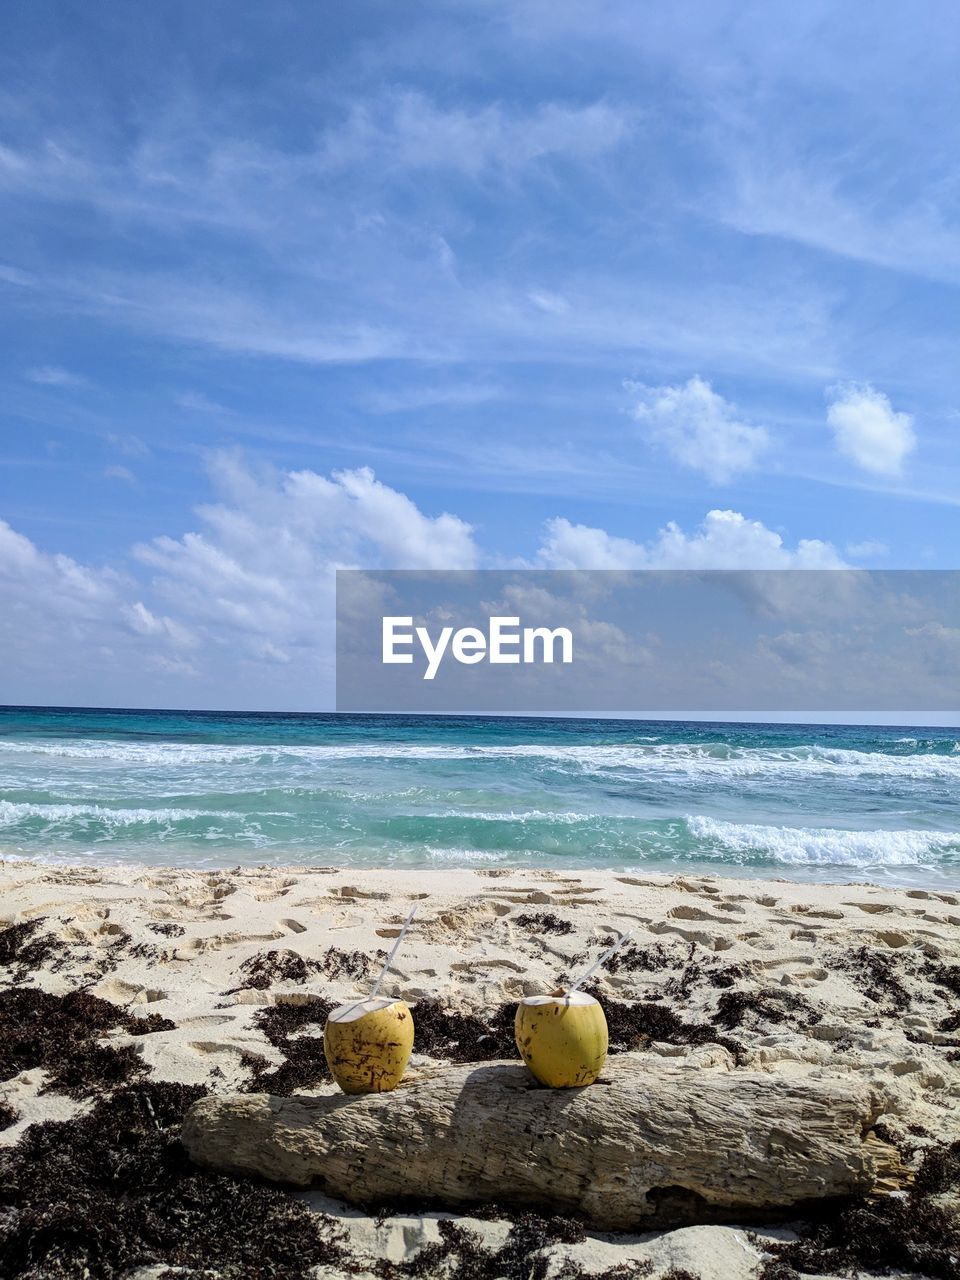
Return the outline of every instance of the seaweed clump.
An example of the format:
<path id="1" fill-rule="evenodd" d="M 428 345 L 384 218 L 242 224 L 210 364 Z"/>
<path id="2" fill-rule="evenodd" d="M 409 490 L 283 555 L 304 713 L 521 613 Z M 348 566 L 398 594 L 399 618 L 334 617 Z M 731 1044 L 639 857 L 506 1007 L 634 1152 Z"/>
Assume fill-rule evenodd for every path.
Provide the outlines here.
<path id="1" fill-rule="evenodd" d="M 306 1026 L 315 1024 L 322 1026 L 333 1006 L 331 1002 L 320 999 L 311 999 L 297 1004 L 281 1003 L 258 1010 L 254 1020 L 271 1045 L 281 1053 L 284 1061 L 274 1068 L 264 1056 L 250 1053 L 242 1055 L 242 1064 L 251 1070 L 251 1077 L 244 1088 L 248 1092 L 266 1091 L 276 1096 L 289 1096 L 299 1089 L 308 1088 L 331 1078 L 324 1053 L 322 1036 L 295 1034 Z"/>
<path id="2" fill-rule="evenodd" d="M 513 1026 L 517 1007 L 516 1003 L 502 1005 L 489 1021 L 471 1013 L 463 1013 L 448 1009 L 436 998 L 418 1001 L 414 1011 L 417 1050 L 434 1058 L 460 1063 L 486 1061 L 516 1057 Z"/>
<path id="3" fill-rule="evenodd" d="M 302 983 L 319 969 L 317 962 L 309 960 L 289 949 L 281 949 L 254 955 L 241 963 L 240 970 L 244 977 L 239 989 L 265 990 L 281 981 Z"/>
<path id="4" fill-rule="evenodd" d="M 637 1280 L 650 1275 L 653 1266 L 645 1261 L 621 1264 L 601 1272 L 588 1272 L 578 1265 L 567 1261 L 558 1272 L 553 1267 L 546 1251 L 551 1245 L 580 1243 L 586 1238 L 583 1226 L 574 1219 L 558 1217 L 544 1218 L 532 1212 L 513 1217 L 508 1237 L 498 1249 L 485 1246 L 478 1234 L 449 1219 L 441 1219 L 437 1225 L 441 1240 L 422 1249 L 411 1259 L 399 1263 L 383 1260 L 376 1264 L 375 1272 L 383 1280 L 406 1280 L 409 1276 L 428 1280 L 441 1274 L 449 1280 L 545 1280 L 550 1273 L 558 1280 Z M 495 1217 L 504 1216 L 495 1208 Z"/>
<path id="5" fill-rule="evenodd" d="M 928 960 L 921 970 L 923 976 L 934 985 L 946 989 L 951 995 L 960 996 L 960 965 L 952 965 L 938 964 Z"/>
<path id="6" fill-rule="evenodd" d="M 814 1009 L 806 999 L 794 992 L 772 989 L 764 989 L 757 991 L 727 991 L 719 998 L 713 1022 L 727 1030 L 737 1029 L 749 1018 L 754 1027 L 770 1024 L 778 1025 L 786 1024 L 795 1029 L 808 1027 L 821 1021 L 822 1015 Z"/>
<path id="7" fill-rule="evenodd" d="M 149 922 L 146 927 L 158 935 L 168 937 L 180 937 L 184 935 L 186 931 L 182 925 L 174 922 Z"/>
<path id="8" fill-rule="evenodd" d="M 960 1142 L 927 1150 L 907 1196 L 891 1195 L 876 1200 L 859 1199 L 841 1206 L 827 1207 L 819 1218 L 802 1226 L 797 1241 L 762 1245 L 773 1257 L 762 1266 L 757 1280 L 790 1280 L 799 1273 L 832 1274 L 902 1271 L 921 1274 L 937 1280 L 956 1280 L 960 1272 L 960 1221 L 935 1201 L 938 1195 L 960 1188 Z"/>
<path id="9" fill-rule="evenodd" d="M 347 977 L 359 982 L 369 977 L 373 969 L 386 960 L 387 954 L 383 949 L 378 950 L 373 957 L 366 953 L 358 951 L 348 952 L 333 947 L 328 949 L 317 966 L 318 971 L 323 973 L 325 977 L 332 979 Z"/>
<path id="10" fill-rule="evenodd" d="M 611 974 L 645 972 L 656 972 L 668 969 L 680 969 L 692 958 L 695 943 L 680 956 L 675 948 L 669 948 L 658 942 L 642 948 L 631 942 L 609 958 L 605 965 L 605 970 Z"/>
<path id="11" fill-rule="evenodd" d="M 744 1048 L 740 1042 L 719 1033 L 707 1023 L 685 1022 L 670 1006 L 656 1002 L 627 1003 L 604 997 L 596 986 L 586 986 L 585 990 L 601 1002 L 607 1019 L 610 1054 L 647 1048 L 653 1042 L 694 1046 L 717 1044 L 728 1050 L 738 1064 L 743 1060 Z"/>
<path id="12" fill-rule="evenodd" d="M 553 913 L 521 913 L 515 917 L 515 922 L 521 927 L 533 932 L 560 935 L 570 934 L 573 930 L 573 925 L 571 921 L 560 917 Z"/>
<path id="13" fill-rule="evenodd" d="M 0 930 L 0 967 L 13 968 L 13 982 L 23 982 L 46 964 L 61 960 L 67 948 L 65 944 L 50 933 L 36 936 L 44 917 L 37 918 L 8 926 Z"/>
<path id="14" fill-rule="evenodd" d="M 176 1025 L 172 1020 L 168 1019 L 157 1013 L 152 1013 L 145 1016 L 129 1016 L 125 1028 L 130 1035 L 141 1036 L 175 1029 Z"/>
<path id="15" fill-rule="evenodd" d="M 907 1011 L 911 1006 L 911 996 L 896 970 L 901 963 L 898 952 L 891 953 L 863 946 L 852 952 L 844 952 L 833 958 L 835 966 L 845 971 L 857 987 L 872 1003 L 880 1005 L 887 1004 L 888 1008 L 883 1011 L 885 1016 L 894 1016 L 898 1013 Z"/>
<path id="16" fill-rule="evenodd" d="M 131 1018 L 118 1006 L 81 990 L 58 996 L 32 988 L 16 988 L 0 992 L 0 1080 L 7 1080 L 26 1070 L 42 1067 L 50 1076 L 43 1092 L 62 1092 L 79 1099 L 98 1088 L 112 1088 L 144 1074 L 145 1068 L 139 1055 L 132 1046 L 115 1048 L 99 1040 L 105 1030 L 124 1029 L 148 1020 Z"/>
<path id="17" fill-rule="evenodd" d="M 224 1280 L 297 1280 L 318 1263 L 355 1270 L 339 1240 L 333 1219 L 314 1213 L 284 1190 L 201 1171 L 191 1166 L 178 1139 L 180 1121 L 188 1106 L 206 1092 L 202 1087 L 157 1082 L 119 1090 L 100 1101 L 89 1115 L 66 1121 L 32 1125 L 16 1147 L 0 1154 L 0 1274 L 25 1280 L 66 1280 L 89 1275 L 115 1280 L 140 1266 L 156 1264 L 189 1268 L 191 1274 L 216 1274 Z"/>

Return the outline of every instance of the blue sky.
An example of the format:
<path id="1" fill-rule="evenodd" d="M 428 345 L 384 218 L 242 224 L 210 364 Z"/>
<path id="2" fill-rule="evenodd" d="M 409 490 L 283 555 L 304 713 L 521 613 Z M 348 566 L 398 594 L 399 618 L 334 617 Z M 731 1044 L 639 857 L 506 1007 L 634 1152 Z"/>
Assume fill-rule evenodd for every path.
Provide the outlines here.
<path id="1" fill-rule="evenodd" d="M 0 701 L 311 708 L 329 702 L 332 569 L 339 565 L 402 567 L 538 566 L 955 567 L 960 495 L 958 76 L 960 28 L 953 5 L 731 3 L 527 2 L 139 5 L 31 2 L 0 14 L 0 385 Z"/>

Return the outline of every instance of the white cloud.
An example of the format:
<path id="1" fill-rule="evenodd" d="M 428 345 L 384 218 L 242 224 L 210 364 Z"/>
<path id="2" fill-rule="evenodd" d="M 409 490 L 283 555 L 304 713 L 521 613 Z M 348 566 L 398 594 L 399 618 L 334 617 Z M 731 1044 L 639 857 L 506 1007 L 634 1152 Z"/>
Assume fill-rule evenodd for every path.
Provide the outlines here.
<path id="1" fill-rule="evenodd" d="M 85 567 L 66 555 L 45 553 L 4 521 L 0 519 L 0 585 L 7 608 L 0 613 L 9 616 L 12 610 L 27 608 L 49 617 L 55 615 L 82 623 L 84 619 L 98 615 L 103 607 L 112 605 L 116 598 L 120 577 L 111 570 L 98 571 Z"/>
<path id="2" fill-rule="evenodd" d="M 39 385 L 69 388 L 79 388 L 89 385 L 86 378 L 59 366 L 48 365 L 29 369 L 25 375 L 28 380 Z"/>
<path id="3" fill-rule="evenodd" d="M 912 415 L 894 411 L 888 397 L 868 384 L 849 383 L 830 388 L 827 420 L 834 433 L 838 449 L 864 469 L 875 473 L 895 475 L 901 471 L 904 459 L 917 446 Z"/>
<path id="4" fill-rule="evenodd" d="M 138 437 L 131 435 L 122 435 L 115 433 L 107 433 L 104 438 L 110 444 L 116 448 L 124 455 L 130 457 L 145 457 L 150 455 L 150 448 Z"/>
<path id="5" fill-rule="evenodd" d="M 68 557 L 47 553 L 0 520 L 0 668 L 16 677 L 17 696 L 24 700 L 176 705 L 195 700 L 198 677 L 213 705 L 322 706 L 329 703 L 333 662 L 334 570 L 339 567 L 472 568 L 480 559 L 470 526 L 452 514 L 426 515 L 407 496 L 377 481 L 369 469 L 340 472 L 329 478 L 308 470 L 252 472 L 231 454 L 213 457 L 210 470 L 220 500 L 198 510 L 199 528 L 178 538 L 162 536 L 134 549 L 134 560 L 154 573 L 151 583 L 139 582 L 112 569 L 87 567 Z"/>
<path id="6" fill-rule="evenodd" d="M 844 562 L 831 543 L 802 538 L 793 549 L 785 545 L 782 536 L 761 523 L 729 510 L 711 510 L 695 533 L 687 534 L 674 522 L 668 523 L 651 542 L 641 543 L 612 535 L 601 529 L 575 524 L 561 517 L 547 521 L 546 535 L 538 554 L 538 563 L 546 568 L 575 569 L 827 569 L 843 567 Z"/>
<path id="7" fill-rule="evenodd" d="M 436 384 L 414 385 L 393 390 L 386 389 L 367 393 L 363 401 L 366 407 L 377 413 L 405 412 L 435 406 L 454 407 L 469 407 L 493 401 L 501 397 L 503 393 L 501 388 L 495 384 L 483 382 L 446 382 Z"/>
<path id="8" fill-rule="evenodd" d="M 544 290 L 533 290 L 528 293 L 528 297 L 531 303 L 540 310 L 555 315 L 564 315 L 570 311 L 570 305 L 566 298 L 559 294 Z"/>
<path id="9" fill-rule="evenodd" d="M 295 649 L 310 661 L 329 657 L 333 608 L 334 569 L 351 567 L 422 568 L 473 568 L 479 558 L 470 526 L 453 515 L 426 516 L 407 496 L 379 482 L 368 468 L 334 473 L 330 479 L 311 470 L 250 472 L 234 455 L 222 454 L 212 460 L 212 473 L 221 501 L 198 509 L 203 529 L 176 538 L 160 537 L 135 549 L 136 558 L 157 573 L 153 588 L 190 624 L 204 629 L 212 643 L 236 646 L 247 655 L 283 663 Z"/>
<path id="10" fill-rule="evenodd" d="M 187 628 L 168 616 L 156 616 L 140 600 L 121 611 L 130 627 L 135 633 L 146 636 L 161 636 L 169 639 L 176 648 L 180 649 L 197 647 L 198 638 Z"/>
<path id="11" fill-rule="evenodd" d="M 601 101 L 582 106 L 548 101 L 529 111 L 510 110 L 495 102 L 475 109 L 442 107 L 420 92 L 403 90 L 353 104 L 344 123 L 326 132 L 318 159 L 323 167 L 335 169 L 367 162 L 376 155 L 385 170 L 447 168 L 478 178 L 494 171 L 517 172 L 554 156 L 564 156 L 584 161 L 617 148 L 631 131 L 633 114 Z"/>
<path id="12" fill-rule="evenodd" d="M 848 543 L 845 548 L 845 554 L 853 560 L 860 560 L 880 558 L 888 555 L 890 550 L 889 546 L 880 540 L 872 539 L 868 539 L 858 542 Z"/>
<path id="13" fill-rule="evenodd" d="M 695 375 L 685 385 L 650 387 L 634 382 L 625 383 L 626 387 L 636 398 L 632 413 L 652 441 L 662 446 L 680 464 L 702 472 L 715 483 L 724 483 L 739 473 L 754 468 L 771 442 L 766 428 L 741 420 L 735 407 L 714 391 L 708 382 Z"/>
<path id="14" fill-rule="evenodd" d="M 140 578 L 48 553 L 0 521 L 0 667 L 16 677 L 10 693 L 21 700 L 176 705 L 319 707 L 330 704 L 334 640 L 334 572 L 337 567 L 471 569 L 494 561 L 478 547 L 471 526 L 453 514 L 427 514 L 405 495 L 381 482 L 366 468 L 324 476 L 312 471 L 253 470 L 234 454 L 222 454 L 210 460 L 216 500 L 198 509 L 196 527 L 178 537 L 160 536 L 133 549 L 133 559 L 143 572 Z M 714 510 L 689 534 L 672 522 L 644 543 L 558 518 L 549 522 L 536 562 L 540 567 L 606 569 L 729 569 L 836 568 L 844 562 L 831 544 L 811 539 L 787 546 L 780 534 L 736 512 Z M 590 642 L 597 654 L 624 654 L 625 638 L 600 619 Z M 646 660 L 642 643 L 630 660 Z"/>
<path id="15" fill-rule="evenodd" d="M 843 191 L 849 184 L 849 156 L 837 172 L 825 174 L 822 159 L 815 168 L 802 159 L 785 159 L 777 154 L 754 156 L 749 150 L 739 155 L 728 137 L 724 137 L 725 159 L 734 154 L 729 195 L 713 198 L 706 212 L 745 234 L 775 237 L 880 267 L 955 283 L 960 276 L 960 236 L 936 185 L 913 201 L 891 210 L 889 202 L 862 193 L 858 198 Z"/>
<path id="16" fill-rule="evenodd" d="M 174 400 L 178 407 L 189 413 L 220 415 L 231 413 L 226 407 L 200 392 L 187 391 L 176 395 Z"/>

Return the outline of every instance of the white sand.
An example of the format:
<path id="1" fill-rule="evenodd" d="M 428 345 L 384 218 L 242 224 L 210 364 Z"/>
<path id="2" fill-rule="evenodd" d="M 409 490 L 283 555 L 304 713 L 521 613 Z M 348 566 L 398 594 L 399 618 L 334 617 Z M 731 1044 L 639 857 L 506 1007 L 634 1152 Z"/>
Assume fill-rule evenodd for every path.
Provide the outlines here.
<path id="1" fill-rule="evenodd" d="M 777 1075 L 820 1071 L 866 1073 L 884 1087 L 891 1109 L 890 1128 L 917 1124 L 942 1141 L 960 1137 L 960 1063 L 947 1061 L 949 1036 L 937 1027 L 958 1003 L 929 981 L 905 972 L 931 959 L 937 964 L 960 964 L 960 893 L 719 878 L 617 875 L 611 872 L 250 870 L 202 871 L 110 867 L 70 867 L 0 862 L 0 926 L 43 916 L 42 929 L 70 945 L 65 964 L 46 967 L 29 979 L 50 992 L 63 993 L 95 980 L 91 991 L 140 1013 L 161 1013 L 177 1028 L 141 1037 L 111 1036 L 112 1044 L 135 1044 L 155 1077 L 227 1090 L 247 1080 L 243 1051 L 281 1060 L 252 1022 L 258 1006 L 315 994 L 340 1004 L 366 996 L 380 966 L 374 953 L 389 948 L 414 900 L 419 910 L 382 993 L 415 1002 L 436 995 L 456 1009 L 477 1010 L 556 989 L 560 974 L 576 974 L 623 930 L 633 930 L 636 947 L 663 946 L 670 967 L 600 976 L 607 995 L 628 1000 L 663 996 L 685 1021 L 710 1021 L 725 990 L 696 974 L 683 990 L 681 982 L 690 951 L 705 973 L 730 965 L 743 967 L 734 989 L 789 991 L 810 1000 L 821 1020 L 799 1029 L 750 1023 L 725 1033 L 745 1045 L 748 1063 Z M 633 1241 L 597 1237 L 559 1253 L 601 1269 L 618 1261 L 650 1257 L 657 1275 L 675 1265 L 708 1279 L 752 1275 L 758 1256 L 742 1230 L 697 1226 Z M 369 978 L 311 976 L 306 983 L 281 982 L 265 990 L 244 988 L 244 961 L 284 948 L 318 961 L 331 949 L 370 956 Z M 378 1223 L 337 1205 L 359 1248 L 405 1258 L 436 1234 L 435 1215 Z M 840 959 L 863 945 L 908 961 L 897 969 L 912 1001 L 901 1015 L 871 1000 Z M 70 1116 L 80 1105 L 55 1094 L 40 1095 L 42 1072 L 32 1071 L 0 1086 L 0 1093 L 24 1118 L 0 1137 L 8 1145 L 34 1120 Z M 736 1070 L 728 1053 L 714 1046 L 652 1045 L 647 1052 L 689 1057 L 711 1070 Z M 544 912 L 572 922 L 570 934 L 539 932 L 518 918 Z M 177 925 L 177 937 L 155 932 L 149 925 Z"/>

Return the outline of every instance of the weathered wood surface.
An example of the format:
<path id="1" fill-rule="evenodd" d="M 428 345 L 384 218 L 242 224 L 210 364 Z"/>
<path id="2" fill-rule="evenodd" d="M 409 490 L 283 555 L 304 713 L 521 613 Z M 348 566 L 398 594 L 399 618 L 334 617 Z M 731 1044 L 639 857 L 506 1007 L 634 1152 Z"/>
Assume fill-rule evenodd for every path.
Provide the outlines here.
<path id="1" fill-rule="evenodd" d="M 513 1063 L 471 1064 L 414 1073 L 394 1093 L 349 1097 L 336 1092 L 317 1097 L 211 1096 L 197 1101 L 186 1117 L 182 1138 L 191 1157 L 201 1165 L 299 1186 L 315 1185 L 352 1204 L 369 1205 L 412 1198 L 452 1208 L 490 1202 L 578 1213 L 602 1229 L 631 1229 L 770 1217 L 817 1199 L 865 1193 L 897 1185 L 905 1177 L 896 1152 L 870 1132 L 881 1108 L 869 1084 L 828 1077 L 678 1067 L 650 1057 L 629 1054 L 610 1059 L 599 1081 L 587 1089 L 554 1091 L 538 1087 L 524 1068 Z"/>

